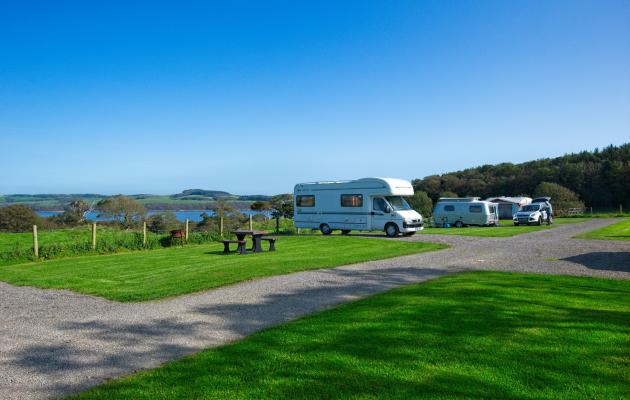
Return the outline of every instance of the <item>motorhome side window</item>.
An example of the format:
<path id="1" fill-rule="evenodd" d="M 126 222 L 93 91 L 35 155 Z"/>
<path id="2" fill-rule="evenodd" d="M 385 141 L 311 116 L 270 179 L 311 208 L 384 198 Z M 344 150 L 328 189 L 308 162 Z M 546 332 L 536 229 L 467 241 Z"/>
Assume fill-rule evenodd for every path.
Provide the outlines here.
<path id="1" fill-rule="evenodd" d="M 444 211 L 454 211 L 455 209 L 456 208 L 452 205 L 445 205 L 444 207 Z"/>
<path id="2" fill-rule="evenodd" d="M 299 207 L 314 207 L 315 205 L 315 196 L 311 195 L 298 195 L 296 198 L 296 205 Z"/>
<path id="3" fill-rule="evenodd" d="M 469 208 L 469 212 L 472 213 L 481 213 L 482 211 L 482 206 L 480 205 L 471 205 Z"/>
<path id="4" fill-rule="evenodd" d="M 385 212 L 386 208 L 386 203 L 384 199 L 382 198 L 378 198 L 378 197 L 373 199 L 373 208 L 376 212 L 377 211 Z"/>
<path id="5" fill-rule="evenodd" d="M 362 207 L 363 205 L 363 195 L 359 194 L 342 194 L 341 197 L 341 206 L 344 207 Z"/>

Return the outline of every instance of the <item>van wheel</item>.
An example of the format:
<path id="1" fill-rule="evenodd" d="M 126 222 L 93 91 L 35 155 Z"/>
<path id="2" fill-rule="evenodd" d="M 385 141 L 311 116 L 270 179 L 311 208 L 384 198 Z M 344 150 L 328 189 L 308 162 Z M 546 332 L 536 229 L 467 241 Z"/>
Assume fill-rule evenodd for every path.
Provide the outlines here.
<path id="1" fill-rule="evenodd" d="M 320 226 L 320 230 L 323 235 L 330 235 L 332 232 L 332 230 L 328 224 L 321 224 Z"/>
<path id="2" fill-rule="evenodd" d="M 393 223 L 388 223 L 385 227 L 385 232 L 388 237 L 395 237 L 399 234 L 399 230 L 397 225 Z"/>
<path id="3" fill-rule="evenodd" d="M 341 230 L 342 235 L 348 235 L 351 231 L 352 230 Z"/>
<path id="4" fill-rule="evenodd" d="M 463 228 L 464 226 L 465 225 L 461 222 L 463 221 L 458 221 L 453 225 L 457 228 Z"/>

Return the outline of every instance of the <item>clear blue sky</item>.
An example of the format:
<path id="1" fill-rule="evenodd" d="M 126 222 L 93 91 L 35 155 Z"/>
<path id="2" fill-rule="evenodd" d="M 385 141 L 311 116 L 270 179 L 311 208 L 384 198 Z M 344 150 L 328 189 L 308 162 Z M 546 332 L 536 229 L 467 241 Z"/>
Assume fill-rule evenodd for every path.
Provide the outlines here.
<path id="1" fill-rule="evenodd" d="M 219 189 L 242 194 L 288 192 L 296 182 L 325 179 L 349 179 L 367 176 L 390 176 L 410 179 L 488 163 L 517 162 L 630 141 L 630 1 L 418 1 L 361 1 L 305 2 L 135 2 L 5 2 L 0 13 L 0 193 L 175 193 L 187 188 Z"/>

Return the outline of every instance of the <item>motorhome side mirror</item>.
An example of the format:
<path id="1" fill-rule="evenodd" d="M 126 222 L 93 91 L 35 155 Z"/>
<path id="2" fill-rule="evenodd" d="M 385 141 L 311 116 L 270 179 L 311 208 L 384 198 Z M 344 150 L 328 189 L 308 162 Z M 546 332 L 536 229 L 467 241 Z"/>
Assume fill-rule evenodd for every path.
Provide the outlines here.
<path id="1" fill-rule="evenodd" d="M 391 213 L 392 211 L 391 205 L 390 207 L 388 204 L 385 208 L 385 212 L 387 213 Z"/>

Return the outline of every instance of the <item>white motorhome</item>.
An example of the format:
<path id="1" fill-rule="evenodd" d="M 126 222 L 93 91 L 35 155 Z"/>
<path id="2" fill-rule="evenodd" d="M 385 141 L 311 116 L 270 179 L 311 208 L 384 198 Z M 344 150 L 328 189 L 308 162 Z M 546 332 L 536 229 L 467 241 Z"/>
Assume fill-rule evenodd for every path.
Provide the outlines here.
<path id="1" fill-rule="evenodd" d="M 390 237 L 396 236 L 400 233 L 412 236 L 415 232 L 423 229 L 423 221 L 422 216 L 411 208 L 403 197 L 414 195 L 413 187 L 410 182 L 405 180 L 389 178 L 365 178 L 351 181 L 339 181 L 304 183 L 296 184 L 294 190 L 295 202 L 294 223 L 297 228 L 314 229 L 320 229 L 323 234 L 328 235 L 334 230 L 340 230 L 344 235 L 353 230 L 382 230 Z"/>
<path id="2" fill-rule="evenodd" d="M 466 198 L 440 198 L 436 204 L 433 211 L 432 218 L 434 226 L 439 227 L 448 224 L 459 228 L 467 225 L 490 226 L 498 224 L 499 221 L 496 203 L 481 200 L 477 197 L 470 197 Z"/>

